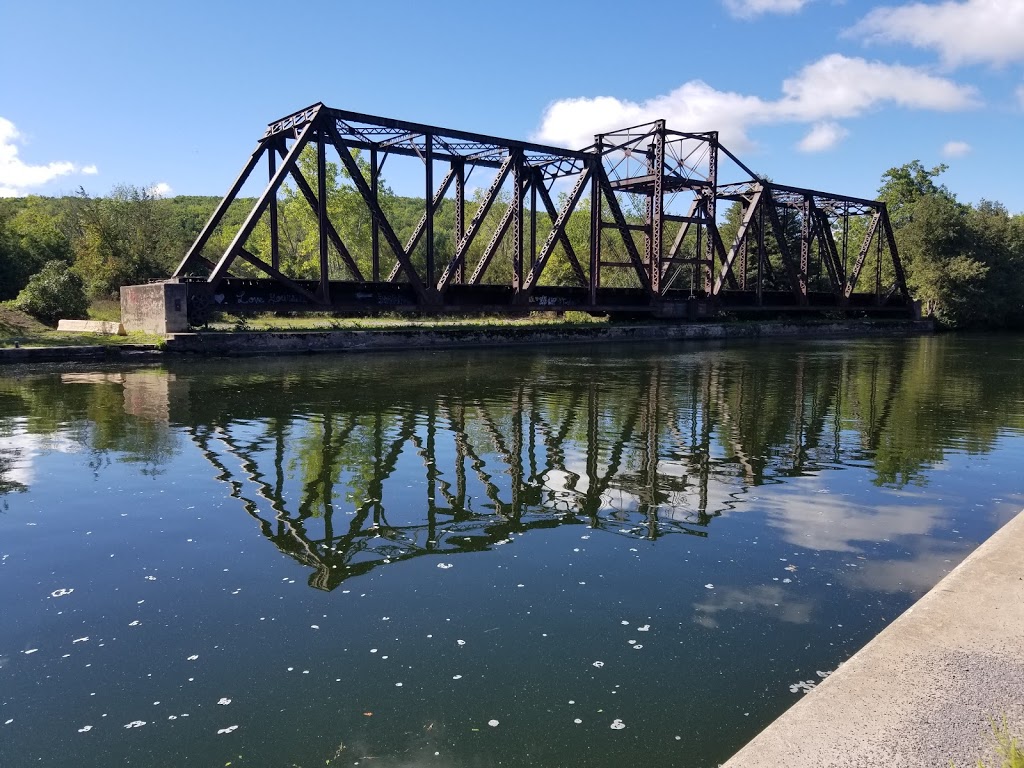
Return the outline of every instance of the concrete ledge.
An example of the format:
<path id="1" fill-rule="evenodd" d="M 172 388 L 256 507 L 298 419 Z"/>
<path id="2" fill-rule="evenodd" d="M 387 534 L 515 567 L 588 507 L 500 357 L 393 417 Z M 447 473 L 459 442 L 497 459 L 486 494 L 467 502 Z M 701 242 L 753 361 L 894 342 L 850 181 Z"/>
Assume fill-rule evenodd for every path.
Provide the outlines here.
<path id="1" fill-rule="evenodd" d="M 63 363 L 130 360 L 142 357 L 153 357 L 162 354 L 161 350 L 149 345 L 139 345 L 124 344 L 115 346 L 90 345 L 72 346 L 0 348 L 0 364 Z"/>
<path id="2" fill-rule="evenodd" d="M 842 322 L 822 324 L 770 323 L 652 323 L 637 325 L 586 325 L 566 327 L 487 327 L 454 329 L 350 330 L 295 332 L 212 332 L 168 334 L 167 352 L 213 355 L 305 354 L 323 352 L 386 351 L 527 345 L 680 340 L 706 340 L 748 338 L 832 338 L 931 333 L 934 327 L 930 321 L 891 321 L 887 322 Z"/>
<path id="3" fill-rule="evenodd" d="M 887 768 L 931 766 L 973 768 L 981 758 L 994 767 L 1003 764 L 994 759 L 990 719 L 1006 716 L 1012 730 L 1024 731 L 1024 515 L 1020 514 L 983 544 L 911 608 L 729 760 L 723 768 L 820 768 L 882 766 Z"/>
<path id="4" fill-rule="evenodd" d="M 75 332 L 94 333 L 123 336 L 127 335 L 123 325 L 119 322 L 62 319 L 58 321 L 57 331 Z"/>

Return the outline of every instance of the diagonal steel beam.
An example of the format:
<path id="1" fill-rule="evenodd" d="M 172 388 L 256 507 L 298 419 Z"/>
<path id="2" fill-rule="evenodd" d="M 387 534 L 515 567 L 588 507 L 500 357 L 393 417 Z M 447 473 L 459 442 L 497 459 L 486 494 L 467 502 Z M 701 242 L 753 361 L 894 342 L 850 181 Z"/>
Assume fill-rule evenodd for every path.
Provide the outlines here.
<path id="1" fill-rule="evenodd" d="M 561 241 L 575 268 L 576 274 L 582 285 L 586 285 L 585 277 L 573 251 L 565 230 L 566 226 L 590 179 L 592 169 L 588 169 L 579 175 L 575 184 L 564 204 L 561 211 L 555 216 L 554 206 L 545 188 L 541 185 L 542 196 L 554 221 L 553 227 L 542 247 L 537 260 L 528 274 L 519 293 L 521 297 L 526 298 L 533 292 L 556 244 Z"/>
<path id="2" fill-rule="evenodd" d="M 871 244 L 881 221 L 882 215 L 880 210 L 876 210 L 869 225 L 853 268 L 848 277 L 844 292 L 844 299 L 849 299 L 854 290 L 867 257 L 870 251 Z"/>
<path id="3" fill-rule="evenodd" d="M 910 301 L 911 297 L 908 289 L 905 272 L 898 251 L 893 229 L 888 215 L 887 206 L 882 202 L 880 210 L 880 222 L 893 263 L 896 281 L 894 286 L 905 300 Z"/>
<path id="4" fill-rule="evenodd" d="M 586 287 L 587 279 L 570 240 L 563 226 L 560 238 L 561 243 L 572 268 L 580 285 Z M 537 170 L 535 183 L 547 211 L 555 227 L 560 214 L 542 180 L 542 174 Z M 577 201 L 568 206 L 569 213 L 566 218 L 566 224 L 574 211 Z M 589 169 L 581 172 L 581 176 L 585 175 L 589 178 Z M 541 261 L 539 257 L 537 263 Z"/>
<path id="5" fill-rule="evenodd" d="M 629 230 L 625 219 L 602 163 L 597 172 L 601 188 L 607 202 L 616 226 L 622 238 L 628 254 L 643 288 L 653 295 L 651 283 L 641 256 Z"/>
<path id="6" fill-rule="evenodd" d="M 750 227 L 755 217 L 759 212 L 764 189 L 759 187 L 753 196 L 750 203 L 745 211 L 736 235 L 714 284 L 712 294 L 718 296 L 728 275 L 732 273 L 732 266 L 741 247 L 745 242 Z"/>
<path id="7" fill-rule="evenodd" d="M 355 279 L 362 282 L 364 278 L 356 263 L 330 220 L 326 219 L 325 224 L 328 237 L 335 247 L 343 260 L 352 273 Z M 317 196 L 297 165 L 293 169 L 291 175 L 310 206 L 315 216 L 320 220 L 320 208 Z"/>
<path id="8" fill-rule="evenodd" d="M 193 243 L 175 270 L 172 276 L 177 277 L 182 276 L 200 256 L 203 249 L 216 228 L 257 164 L 273 142 L 261 141 L 227 193 L 217 206 Z M 274 179 L 271 175 L 271 184 Z"/>
<path id="9" fill-rule="evenodd" d="M 770 223 L 781 253 L 783 264 L 790 278 L 792 290 L 801 304 L 806 300 L 807 290 L 806 275 L 800 273 L 794 265 L 785 231 L 779 218 L 774 198 L 770 190 L 766 188 L 765 203 Z"/>
<path id="10" fill-rule="evenodd" d="M 299 155 L 312 137 L 312 123 L 307 123 L 297 140 L 286 155 L 282 163 L 252 209 L 206 281 L 211 285 L 217 285 L 225 277 L 240 247 L 244 245 L 269 203 L 271 198 L 276 195 L 285 178 L 296 165 Z"/>
<path id="11" fill-rule="evenodd" d="M 513 221 L 515 210 L 514 205 L 508 205 L 480 259 L 467 282 L 470 285 L 478 285 L 489 266 L 501 242 Z"/>
<path id="12" fill-rule="evenodd" d="M 411 262 L 409 254 L 405 252 L 386 215 L 373 195 L 369 185 L 338 132 L 334 120 L 326 119 L 320 121 L 321 127 L 325 126 L 328 133 L 342 162 L 345 166 L 352 180 L 370 211 L 372 217 L 377 220 L 385 239 L 404 269 L 410 284 L 422 302 L 429 303 L 428 291 Z"/>
<path id="13" fill-rule="evenodd" d="M 835 242 L 830 221 L 826 212 L 816 207 L 812 200 L 811 207 L 812 214 L 816 226 L 819 242 L 825 245 L 825 256 L 824 260 L 827 268 L 831 285 L 837 294 L 841 291 L 845 281 L 842 265 L 839 258 L 837 246 Z"/>
<path id="14" fill-rule="evenodd" d="M 456 247 L 455 253 L 443 272 L 437 284 L 437 290 L 442 290 L 447 286 L 456 270 L 460 267 L 483 221 L 495 200 L 514 163 L 514 155 L 509 155 L 500 167 L 496 176 L 480 204 L 469 225 Z"/>
<path id="15" fill-rule="evenodd" d="M 433 195 L 431 205 L 432 212 L 436 212 L 442 203 L 445 194 L 457 175 L 454 164 L 444 178 L 439 188 Z M 407 242 L 405 249 L 406 253 L 412 254 L 426 230 L 428 216 L 426 210 Z M 393 282 L 401 270 L 401 264 L 397 262 L 387 277 L 387 282 Z"/>

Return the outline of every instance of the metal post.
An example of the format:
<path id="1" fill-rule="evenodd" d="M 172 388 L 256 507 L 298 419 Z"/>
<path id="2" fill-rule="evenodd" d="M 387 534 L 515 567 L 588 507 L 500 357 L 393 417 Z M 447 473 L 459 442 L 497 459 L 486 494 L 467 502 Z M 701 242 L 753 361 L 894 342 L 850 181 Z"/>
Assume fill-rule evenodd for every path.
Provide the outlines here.
<path id="1" fill-rule="evenodd" d="M 379 223 L 375 217 L 371 217 L 371 243 L 372 277 L 373 282 L 380 282 L 380 272 Z M 378 205 L 379 175 L 378 150 L 374 146 L 370 151 L 371 196 L 375 205 Z"/>
<path id="2" fill-rule="evenodd" d="M 326 147 L 325 138 L 321 129 L 317 131 L 317 172 L 318 194 L 318 233 L 320 272 L 320 295 L 325 303 L 330 302 L 328 235 L 327 231 L 328 219 L 328 210 L 326 172 Z"/>
<path id="3" fill-rule="evenodd" d="M 465 232 L 465 162 L 460 162 L 455 165 L 456 175 L 456 194 L 456 233 L 456 242 L 461 242 Z M 452 281 L 459 284 L 465 284 L 465 259 L 460 262 Z"/>
<path id="4" fill-rule="evenodd" d="M 513 168 L 513 197 L 511 205 L 513 210 L 512 227 L 512 258 L 513 262 L 512 277 L 512 286 L 514 291 L 519 291 L 523 282 L 523 183 L 524 179 L 523 168 L 523 157 L 521 152 L 517 152 Z"/>
<path id="5" fill-rule="evenodd" d="M 601 197 L 601 174 L 599 170 L 603 164 L 602 136 L 598 135 L 595 139 L 595 158 L 591 161 L 594 165 L 591 181 L 591 217 L 590 246 L 589 303 L 592 307 L 597 305 L 597 293 L 600 282 L 600 267 L 602 208 Z"/>
<path id="6" fill-rule="evenodd" d="M 434 277 L 435 273 L 434 256 L 434 211 L 432 202 L 435 194 L 433 183 L 433 136 L 429 133 L 424 136 L 425 146 L 424 160 L 425 164 L 425 193 L 424 197 L 426 208 L 425 241 L 425 281 L 427 285 L 433 286 L 435 282 Z"/>
<path id="7" fill-rule="evenodd" d="M 276 270 L 280 269 L 279 229 L 278 222 L 278 204 L 276 193 L 271 199 L 269 204 L 271 259 L 271 265 Z M 270 151 L 268 154 L 268 181 L 273 179 L 276 172 L 276 151 Z"/>

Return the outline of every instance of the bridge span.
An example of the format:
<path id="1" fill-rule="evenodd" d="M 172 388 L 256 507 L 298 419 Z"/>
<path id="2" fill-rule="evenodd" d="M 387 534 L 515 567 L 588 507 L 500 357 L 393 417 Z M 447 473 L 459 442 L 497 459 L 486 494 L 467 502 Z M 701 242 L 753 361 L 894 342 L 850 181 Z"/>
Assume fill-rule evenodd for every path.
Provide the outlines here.
<path id="1" fill-rule="evenodd" d="M 186 286 L 189 321 L 201 323 L 210 311 L 465 312 L 587 311 L 593 313 L 699 319 L 721 313 L 840 313 L 906 316 L 914 311 L 884 202 L 783 185 L 755 174 L 719 141 L 718 132 L 679 132 L 661 120 L 596 136 L 590 147 L 572 150 L 334 109 L 318 103 L 269 124 L 237 178 L 174 272 L 173 280 Z M 415 225 L 398 220 L 381 174 L 390 160 L 422 174 L 422 214 Z M 308 205 L 306 224 L 315 251 L 299 271 L 286 251 L 296 226 L 282 220 L 285 198 Z M 254 200 L 240 193 L 262 164 L 268 181 Z M 225 215 L 236 200 L 249 206 L 243 221 L 227 232 Z M 228 243 L 215 252 L 211 242 Z"/>

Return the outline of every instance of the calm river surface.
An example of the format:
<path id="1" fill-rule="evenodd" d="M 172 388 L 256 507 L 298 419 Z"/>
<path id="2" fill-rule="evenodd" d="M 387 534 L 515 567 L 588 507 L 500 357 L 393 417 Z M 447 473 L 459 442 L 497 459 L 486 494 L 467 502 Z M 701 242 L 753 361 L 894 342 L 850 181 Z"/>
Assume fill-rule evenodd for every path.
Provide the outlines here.
<path id="1" fill-rule="evenodd" d="M 645 345 L 169 363 L 163 367 L 0 373 L 0 766 L 101 766 L 713 766 L 725 759 L 889 623 L 1024 504 L 1024 337 L 943 337 L 897 340 Z"/>

